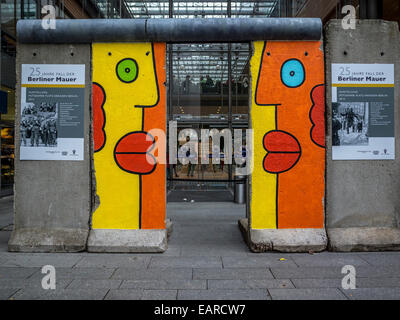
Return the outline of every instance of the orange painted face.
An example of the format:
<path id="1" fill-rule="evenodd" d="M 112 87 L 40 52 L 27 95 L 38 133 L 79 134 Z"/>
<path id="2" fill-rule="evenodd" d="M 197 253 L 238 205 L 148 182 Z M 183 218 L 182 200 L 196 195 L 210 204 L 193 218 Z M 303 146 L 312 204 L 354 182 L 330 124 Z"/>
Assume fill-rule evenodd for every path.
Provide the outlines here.
<path id="1" fill-rule="evenodd" d="M 264 133 L 262 145 L 266 152 L 262 165 L 266 173 L 278 174 L 279 184 L 277 188 L 277 228 L 320 228 L 323 224 L 323 212 L 322 203 L 323 195 L 325 128 L 324 113 L 325 109 L 324 98 L 324 68 L 323 53 L 320 48 L 321 42 L 280 42 L 266 42 L 263 48 L 255 95 L 256 108 L 275 108 L 275 128 Z"/>
<path id="2" fill-rule="evenodd" d="M 262 61 L 257 81 L 256 102 L 259 108 L 276 107 L 276 130 L 265 134 L 264 148 L 268 153 L 264 160 L 264 169 L 271 173 L 283 173 L 294 167 L 300 159 L 303 150 L 314 144 L 320 147 L 324 147 L 324 93 L 322 72 L 323 64 L 323 58 L 319 42 L 296 42 L 282 44 L 282 42 L 266 42 L 262 54 Z M 276 146 L 275 151 L 271 149 L 268 144 Z M 288 148 L 293 144 L 294 148 Z"/>
<path id="3" fill-rule="evenodd" d="M 324 82 L 321 76 L 321 66 L 323 69 L 323 54 L 320 48 L 320 42 L 289 42 L 282 44 L 282 42 L 266 42 L 262 54 L 262 63 L 257 81 L 256 102 L 259 106 L 277 105 L 289 108 L 288 104 L 301 100 L 306 101 L 309 97 L 311 91 L 313 87 Z"/>

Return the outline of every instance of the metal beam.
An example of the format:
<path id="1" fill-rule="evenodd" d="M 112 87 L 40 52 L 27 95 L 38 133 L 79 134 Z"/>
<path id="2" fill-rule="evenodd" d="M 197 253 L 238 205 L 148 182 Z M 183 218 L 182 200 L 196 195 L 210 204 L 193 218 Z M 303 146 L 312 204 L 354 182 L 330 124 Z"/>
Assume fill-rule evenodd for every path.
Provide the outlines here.
<path id="1" fill-rule="evenodd" d="M 243 18 L 239 19 L 229 18 L 214 18 L 210 19 L 68 19 L 56 20 L 56 29 L 43 29 L 41 20 L 19 20 L 17 24 L 17 38 L 20 43 L 77 43 L 155 41 L 164 42 L 237 42 L 255 40 L 320 40 L 322 33 L 322 21 L 318 18 Z"/>

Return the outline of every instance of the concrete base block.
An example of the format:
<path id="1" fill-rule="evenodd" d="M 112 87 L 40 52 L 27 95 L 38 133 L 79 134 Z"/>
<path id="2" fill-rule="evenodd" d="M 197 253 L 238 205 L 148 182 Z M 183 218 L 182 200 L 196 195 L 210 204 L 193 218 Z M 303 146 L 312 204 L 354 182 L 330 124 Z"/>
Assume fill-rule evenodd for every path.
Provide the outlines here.
<path id="1" fill-rule="evenodd" d="M 157 230 L 145 230 L 143 229 L 133 230 L 101 229 L 90 230 L 87 248 L 89 252 L 99 252 L 122 253 L 147 253 L 164 252 L 167 248 L 167 229 Z"/>
<path id="2" fill-rule="evenodd" d="M 241 230 L 250 249 L 254 252 L 276 251 L 281 252 L 310 252 L 308 251 L 319 252 L 325 250 L 327 246 L 327 237 L 325 229 L 250 229 L 250 233 L 248 230 L 248 219 L 241 219 L 239 222 L 239 227 Z"/>
<path id="3" fill-rule="evenodd" d="M 396 251 L 400 250 L 400 228 L 376 227 L 352 227 L 350 228 L 332 228 L 328 229 L 329 246 L 329 250 L 334 251 L 350 252 L 353 251 Z"/>
<path id="4" fill-rule="evenodd" d="M 86 244 L 88 236 L 88 230 L 82 229 L 50 229 L 28 228 L 20 228 L 22 229 L 17 229 L 12 232 L 8 245 L 8 250 L 12 252 L 78 252 L 86 250 Z"/>

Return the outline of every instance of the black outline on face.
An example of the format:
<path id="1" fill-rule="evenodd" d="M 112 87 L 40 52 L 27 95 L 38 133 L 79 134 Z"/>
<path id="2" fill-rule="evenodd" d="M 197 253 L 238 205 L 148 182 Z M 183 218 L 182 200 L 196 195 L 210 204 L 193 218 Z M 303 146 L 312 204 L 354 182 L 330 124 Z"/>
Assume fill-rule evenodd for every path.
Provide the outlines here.
<path id="1" fill-rule="evenodd" d="M 156 102 L 152 105 L 135 105 L 135 107 L 139 108 L 143 108 L 143 112 L 144 114 L 144 108 L 151 108 L 157 106 L 160 100 L 160 96 L 159 89 L 156 64 L 154 53 L 154 44 L 153 42 L 151 43 L 152 55 L 153 67 L 155 78 L 156 87 L 157 93 L 157 98 Z M 144 120 L 142 122 L 142 130 L 144 127 Z M 143 119 L 144 119 L 144 115 L 143 114 Z"/>
<path id="2" fill-rule="evenodd" d="M 148 175 L 152 173 L 156 168 L 158 163 L 157 163 L 156 159 L 153 155 L 149 153 L 155 146 L 155 139 L 152 135 L 145 131 L 133 131 L 126 134 L 119 139 L 115 145 L 113 152 L 114 160 L 120 169 L 126 172 L 134 174 L 143 175 Z M 154 160 L 154 165 L 152 170 L 148 172 L 145 173 L 132 171 L 131 170 L 127 170 L 120 166 L 120 165 L 117 160 L 116 155 L 117 154 L 142 154 L 146 155 L 147 154 L 151 156 Z M 143 133 L 152 138 L 153 142 L 150 148 L 144 152 L 116 152 L 116 149 L 121 140 L 128 136 L 129 135 L 134 134 L 136 133 Z"/>
<path id="3" fill-rule="evenodd" d="M 291 58 L 283 62 L 282 67 L 281 65 L 280 76 L 282 84 L 291 89 L 297 88 L 303 85 L 306 79 L 306 71 L 304 66 L 302 62 L 299 60 L 295 58 Z M 299 62 L 303 69 L 303 71 L 304 75 L 303 80 L 299 85 L 295 86 L 288 86 L 283 80 L 282 75 L 282 71 L 285 64 L 290 61 L 295 61 Z"/>
<path id="4" fill-rule="evenodd" d="M 131 83 L 135 81 L 138 77 L 139 72 L 139 68 L 138 64 L 135 59 L 129 58 L 125 58 L 121 60 L 116 64 L 116 74 L 119 80 L 124 83 Z M 136 66 L 136 74 L 134 79 L 130 81 L 126 81 L 122 80 L 118 73 L 118 67 L 121 62 L 125 61 L 128 60 L 133 61 Z"/>
<path id="5" fill-rule="evenodd" d="M 106 120 L 106 114 L 104 108 L 104 107 L 106 100 L 106 94 L 104 89 L 99 83 L 95 82 L 93 82 L 91 86 L 96 85 L 100 88 L 103 93 L 104 98 L 102 103 L 100 107 L 102 111 L 104 120 L 103 125 L 101 129 L 104 135 L 104 139 L 103 143 L 100 148 L 96 149 L 94 149 L 94 144 L 93 147 L 94 153 L 101 151 L 104 147 L 106 143 L 107 137 L 105 130 Z M 93 97 L 92 98 L 93 100 Z"/>
<path id="6" fill-rule="evenodd" d="M 292 169 L 299 161 L 302 155 L 302 149 L 300 144 L 298 140 L 295 136 L 288 132 L 281 130 L 271 130 L 264 134 L 262 141 L 262 144 L 264 148 L 267 152 L 268 153 L 264 156 L 262 165 L 264 170 L 268 173 L 273 174 L 279 174 L 284 173 Z M 265 137 L 269 134 L 273 132 L 281 132 L 286 134 L 292 137 L 297 143 L 299 147 L 299 151 L 290 152 L 288 151 L 278 151 L 280 152 L 274 151 L 270 151 L 264 146 Z M 269 154 L 275 154 L 273 153 L 280 154 L 299 154 L 299 156 L 295 163 L 289 168 L 283 171 L 277 172 L 273 172 L 266 170 L 264 166 L 265 160 Z"/>
<path id="7" fill-rule="evenodd" d="M 258 102 L 257 99 L 258 94 L 257 94 L 259 86 L 260 76 L 264 59 L 265 52 L 267 43 L 265 40 L 261 56 L 259 69 L 257 79 L 255 94 L 255 104 L 259 106 L 279 106 L 282 104 L 273 103 L 269 103 L 263 104 Z M 269 54 L 268 56 L 270 56 Z"/>

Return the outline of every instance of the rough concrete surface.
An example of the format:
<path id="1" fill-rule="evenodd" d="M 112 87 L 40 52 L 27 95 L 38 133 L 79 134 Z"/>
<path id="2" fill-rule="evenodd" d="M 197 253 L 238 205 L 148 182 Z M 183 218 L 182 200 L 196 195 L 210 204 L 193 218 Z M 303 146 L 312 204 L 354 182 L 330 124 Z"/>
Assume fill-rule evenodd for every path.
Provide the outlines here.
<path id="1" fill-rule="evenodd" d="M 10 250 L 35 251 L 35 244 L 39 245 L 36 251 L 44 251 L 46 247 L 50 251 L 80 251 L 85 248 L 87 237 L 83 236 L 89 227 L 91 201 L 90 194 L 90 174 L 91 170 L 90 163 L 90 100 L 91 84 L 90 45 L 24 45 L 18 44 L 16 68 L 17 77 L 16 98 L 16 128 L 20 126 L 21 112 L 21 79 L 21 64 L 85 64 L 86 80 L 84 115 L 84 161 L 39 161 L 19 160 L 19 147 L 15 148 L 15 210 L 13 235 L 10 242 Z M 15 145 L 20 146 L 19 130 L 15 130 Z M 64 246 L 59 245 L 64 242 Z"/>
<path id="2" fill-rule="evenodd" d="M 389 251 L 387 250 L 395 251 L 400 250 L 400 228 L 363 228 L 332 228 L 328 229 L 329 245 L 329 249 L 333 251 Z"/>
<path id="3" fill-rule="evenodd" d="M 388 233 L 393 235 L 399 232 L 390 228 L 399 228 L 400 222 L 400 199 L 399 195 L 400 185 L 400 123 L 399 118 L 400 78 L 396 75 L 400 74 L 400 37 L 398 23 L 378 20 L 357 20 L 356 30 L 344 30 L 341 25 L 341 20 L 331 20 L 325 28 L 326 87 L 327 115 L 327 166 L 326 227 L 331 238 L 331 250 L 360 250 L 391 249 L 388 245 L 393 240 L 396 245 L 397 236 L 389 237 Z M 395 104 L 394 109 L 395 121 L 395 160 L 348 160 L 342 161 L 332 160 L 332 138 L 331 134 L 332 108 L 331 63 L 394 64 L 395 74 Z M 377 228 L 389 228 L 386 232 L 380 232 Z M 343 228 L 342 232 L 338 228 Z"/>
<path id="4" fill-rule="evenodd" d="M 143 229 L 137 230 L 126 230 L 104 229 L 96 229 L 94 230 L 90 230 L 87 246 L 88 252 L 116 252 L 123 253 L 130 252 L 143 253 L 164 252 L 167 248 L 167 229 L 161 230 L 147 230 Z"/>
<path id="5" fill-rule="evenodd" d="M 248 230 L 248 219 L 239 219 L 239 226 L 245 241 L 253 252 L 279 251 L 280 252 L 310 252 L 308 251 L 319 252 L 325 250 L 327 246 L 327 237 L 325 229 L 251 229 L 249 235 Z"/>

